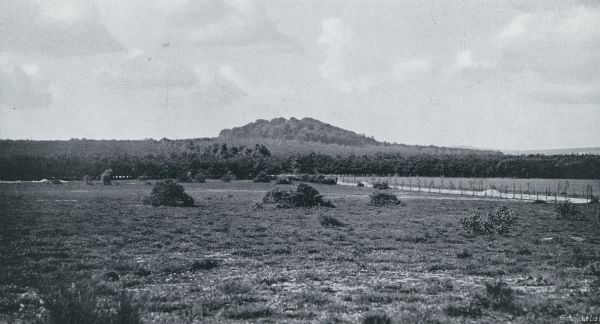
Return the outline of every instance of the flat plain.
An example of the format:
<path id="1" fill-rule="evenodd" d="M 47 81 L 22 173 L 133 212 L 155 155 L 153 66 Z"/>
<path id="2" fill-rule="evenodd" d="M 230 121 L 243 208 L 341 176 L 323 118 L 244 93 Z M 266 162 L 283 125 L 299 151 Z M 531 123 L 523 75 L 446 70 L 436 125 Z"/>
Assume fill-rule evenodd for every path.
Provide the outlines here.
<path id="1" fill-rule="evenodd" d="M 558 322 L 562 318 L 600 314 L 600 224 L 596 218 L 597 206 L 581 205 L 587 219 L 577 221 L 559 219 L 554 215 L 553 204 L 477 199 L 430 198 L 393 191 L 405 204 L 379 207 L 369 205 L 368 196 L 374 189 L 343 186 L 313 185 L 337 208 L 305 208 L 283 209 L 260 203 L 266 192 L 275 187 L 292 189 L 296 187 L 243 181 L 183 184 L 195 201 L 195 207 L 154 207 L 142 204 L 142 198 L 150 193 L 152 187 L 144 182 L 122 181 L 109 186 L 71 182 L 58 185 L 35 183 L 0 184 L 0 323 L 52 321 L 53 312 L 45 307 L 56 291 L 83 289 L 93 297 L 84 300 L 96 307 L 111 308 L 124 293 L 145 323 L 209 322 L 372 323 Z M 463 217 L 488 212 L 501 204 L 508 206 L 519 219 L 507 235 L 475 235 L 465 231 L 459 221 Z M 335 218 L 343 224 L 323 222 L 326 216 Z"/>

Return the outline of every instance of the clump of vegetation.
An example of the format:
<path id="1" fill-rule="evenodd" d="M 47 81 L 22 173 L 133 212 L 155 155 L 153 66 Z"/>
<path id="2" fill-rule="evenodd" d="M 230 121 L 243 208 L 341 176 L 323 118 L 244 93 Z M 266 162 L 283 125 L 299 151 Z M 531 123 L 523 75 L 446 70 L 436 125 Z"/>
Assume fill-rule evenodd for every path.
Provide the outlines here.
<path id="1" fill-rule="evenodd" d="M 160 181 L 155 183 L 152 189 L 150 196 L 145 199 L 145 202 L 150 204 L 153 206 L 183 206 L 188 207 L 194 205 L 194 199 L 186 193 L 185 194 L 183 186 L 171 180 L 167 180 L 165 181 Z"/>
<path id="2" fill-rule="evenodd" d="M 45 307 L 48 311 L 44 322 L 53 324 L 74 323 L 107 324 L 111 324 L 132 323 L 130 324 L 142 323 L 140 314 L 138 308 L 133 305 L 129 297 L 124 293 L 121 294 L 116 307 L 109 307 L 109 305 L 101 306 L 100 300 L 101 291 L 97 288 L 87 285 L 74 285 L 67 288 L 62 288 L 56 289 L 45 298 Z"/>
<path id="3" fill-rule="evenodd" d="M 381 192 L 375 192 L 369 196 L 370 202 L 370 204 L 375 206 L 396 205 L 400 205 L 401 201 L 394 195 L 389 193 Z"/>
<path id="4" fill-rule="evenodd" d="M 59 179 L 54 179 L 50 181 L 52 182 L 50 183 L 55 184 L 62 184 L 62 181 Z"/>
<path id="5" fill-rule="evenodd" d="M 210 270 L 218 267 L 219 263 L 217 260 L 213 259 L 203 259 L 201 260 L 197 260 L 193 262 L 191 269 L 192 271 L 205 270 Z"/>
<path id="6" fill-rule="evenodd" d="M 472 216 L 467 216 L 461 219 L 460 222 L 465 230 L 479 235 L 502 234 L 508 233 L 516 221 L 516 217 L 513 211 L 506 206 L 500 206 L 499 208 L 492 210 L 485 218 L 478 212 Z"/>
<path id="7" fill-rule="evenodd" d="M 101 176 L 101 183 L 104 185 L 111 185 L 112 176 L 113 172 L 112 169 L 108 169 L 104 171 Z"/>
<path id="8" fill-rule="evenodd" d="M 206 179 L 203 173 L 197 173 L 194 177 L 194 181 L 198 183 L 205 183 L 206 181 Z"/>
<path id="9" fill-rule="evenodd" d="M 276 204 L 281 208 L 310 207 L 322 206 L 323 207 L 336 207 L 329 201 L 325 201 L 320 193 L 314 188 L 306 184 L 302 183 L 297 186 L 296 191 L 285 190 L 278 188 L 276 188 L 268 192 L 263 199 L 263 202 L 267 204 Z"/>
<path id="10" fill-rule="evenodd" d="M 147 181 L 151 179 L 151 177 L 145 174 L 143 175 L 138 176 L 137 180 L 142 181 Z"/>
<path id="11" fill-rule="evenodd" d="M 554 210 L 557 218 L 567 220 L 582 220 L 584 216 L 582 211 L 575 204 L 568 200 L 560 202 L 558 202 L 555 206 Z"/>
<path id="12" fill-rule="evenodd" d="M 88 175 L 84 175 L 83 180 L 86 185 L 93 185 L 93 181 L 92 177 Z"/>
<path id="13" fill-rule="evenodd" d="M 326 215 L 320 215 L 319 217 L 319 221 L 322 226 L 327 227 L 339 227 L 344 226 L 344 223 L 343 223 L 336 218 L 332 216 Z"/>
<path id="14" fill-rule="evenodd" d="M 381 190 L 385 190 L 390 189 L 390 187 L 388 183 L 384 181 L 378 181 L 373 184 L 373 188 L 376 189 Z"/>
<path id="15" fill-rule="evenodd" d="M 485 294 L 477 296 L 477 302 L 485 308 L 490 308 L 494 310 L 501 311 L 515 315 L 520 315 L 523 311 L 517 303 L 515 296 L 516 294 L 514 290 L 508 286 L 508 284 L 502 281 L 497 281 L 497 282 L 485 284 Z"/>
<path id="16" fill-rule="evenodd" d="M 363 318 L 362 323 L 365 324 L 390 324 L 392 323 L 392 319 L 387 315 L 383 313 L 371 313 L 373 314 L 368 314 Z"/>
<path id="17" fill-rule="evenodd" d="M 599 198 L 598 196 L 594 196 L 590 197 L 589 205 L 590 204 L 598 204 L 600 203 Z"/>
<path id="18" fill-rule="evenodd" d="M 184 172 L 179 174 L 177 177 L 177 181 L 183 183 L 191 183 L 193 179 L 192 180 L 191 173 L 191 172 L 187 171 L 189 172 Z"/>
<path id="19" fill-rule="evenodd" d="M 303 175 L 294 176 L 289 178 L 292 180 L 303 182 L 320 184 L 333 185 L 337 184 L 337 178 L 335 178 L 327 177 L 321 174 L 312 175 L 306 174 L 301 174 Z"/>
<path id="20" fill-rule="evenodd" d="M 270 183 L 271 179 L 271 178 L 265 171 L 261 171 L 254 177 L 253 181 L 255 182 L 266 183 Z"/>
<path id="21" fill-rule="evenodd" d="M 221 180 L 224 182 L 230 182 L 234 180 L 237 180 L 237 178 L 233 172 L 229 171 L 221 177 Z"/>
<path id="22" fill-rule="evenodd" d="M 359 187 L 365 187 L 365 186 L 362 182 L 358 182 L 356 186 Z"/>
<path id="23" fill-rule="evenodd" d="M 291 181 L 288 177 L 284 177 L 278 176 L 275 181 L 275 184 L 286 185 L 291 185 L 292 183 L 292 179 Z"/>
<path id="24" fill-rule="evenodd" d="M 539 199 L 537 199 L 533 201 L 533 204 L 546 204 L 546 201 Z"/>

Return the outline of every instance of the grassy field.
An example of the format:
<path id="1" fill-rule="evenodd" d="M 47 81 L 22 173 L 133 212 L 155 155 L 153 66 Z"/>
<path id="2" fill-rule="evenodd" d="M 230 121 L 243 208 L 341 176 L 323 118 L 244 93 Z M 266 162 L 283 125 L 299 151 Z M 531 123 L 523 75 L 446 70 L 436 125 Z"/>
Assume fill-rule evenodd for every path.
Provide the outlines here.
<path id="1" fill-rule="evenodd" d="M 552 205 L 505 201 L 518 217 L 513 230 L 504 236 L 476 236 L 465 231 L 458 220 L 479 211 L 486 213 L 500 203 L 492 200 L 431 199 L 406 193 L 399 198 L 406 204 L 387 207 L 369 206 L 368 196 L 374 189 L 323 185 L 314 186 L 337 208 L 281 209 L 259 203 L 265 193 L 276 185 L 237 181 L 231 183 L 215 182 L 183 185 L 197 203 L 192 208 L 152 207 L 141 203 L 142 197 L 149 194 L 152 187 L 142 182 L 123 182 L 105 186 L 72 182 L 60 185 L 23 183 L 19 184 L 0 184 L 0 322 L 60 321 L 60 314 L 68 305 L 84 315 L 100 308 L 115 313 L 119 302 L 130 307 L 118 308 L 122 318 L 134 318 L 137 310 L 143 323 L 207 322 L 370 323 L 430 322 L 435 323 L 558 322 L 562 317 L 600 315 L 600 224 L 594 219 L 571 221 L 556 219 Z M 341 220 L 342 226 L 323 226 L 321 221 L 326 215 Z M 595 206 L 581 206 L 589 217 Z"/>

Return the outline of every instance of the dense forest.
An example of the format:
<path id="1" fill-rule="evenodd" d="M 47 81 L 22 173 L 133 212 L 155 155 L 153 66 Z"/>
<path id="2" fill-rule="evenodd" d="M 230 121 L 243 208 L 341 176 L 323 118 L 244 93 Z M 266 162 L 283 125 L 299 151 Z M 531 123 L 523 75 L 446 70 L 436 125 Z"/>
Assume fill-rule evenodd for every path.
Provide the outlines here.
<path id="1" fill-rule="evenodd" d="M 425 154 L 379 153 L 371 154 L 348 154 L 332 155 L 316 153 L 294 153 L 283 155 L 273 155 L 266 146 L 258 144 L 251 146 L 235 146 L 224 143 L 215 143 L 199 147 L 191 146 L 186 149 L 165 149 L 165 154 L 155 154 L 135 155 L 123 150 L 119 151 L 107 150 L 102 153 L 86 153 L 79 151 L 68 154 L 24 154 L 13 150 L 10 154 L 0 154 L 0 180 L 37 180 L 45 178 L 72 179 L 81 179 L 84 175 L 97 176 L 110 167 L 116 176 L 160 178 L 174 178 L 189 172 L 193 174 L 201 173 L 208 177 L 219 178 L 231 170 L 239 179 L 250 179 L 262 170 L 270 174 L 304 173 L 311 174 L 363 174 L 413 176 L 482 177 L 547 178 L 600 179 L 600 155 L 523 155 L 519 156 L 495 154 L 441 154 L 437 155 Z"/>

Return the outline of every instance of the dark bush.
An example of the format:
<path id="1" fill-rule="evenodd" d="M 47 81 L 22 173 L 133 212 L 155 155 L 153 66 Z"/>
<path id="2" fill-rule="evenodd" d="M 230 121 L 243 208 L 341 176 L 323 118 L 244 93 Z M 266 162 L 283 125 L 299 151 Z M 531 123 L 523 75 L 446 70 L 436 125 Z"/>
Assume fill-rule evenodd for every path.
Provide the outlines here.
<path id="1" fill-rule="evenodd" d="M 146 202 L 154 206 L 194 206 L 194 199 L 184 192 L 184 187 L 171 180 L 167 180 L 165 181 L 160 181 L 155 183 L 150 196 L 146 200 Z"/>
<path id="2" fill-rule="evenodd" d="M 286 185 L 291 185 L 293 181 L 286 177 L 282 177 L 278 176 L 275 181 L 275 184 Z"/>
<path id="3" fill-rule="evenodd" d="M 187 171 L 189 172 L 180 173 L 177 177 L 177 181 L 183 183 L 188 183 L 192 182 L 191 172 Z"/>
<path id="4" fill-rule="evenodd" d="M 364 187 L 365 186 L 362 182 L 358 182 L 356 186 L 359 187 Z"/>
<path id="5" fill-rule="evenodd" d="M 226 174 L 221 177 L 221 180 L 224 182 L 230 182 L 234 180 L 237 180 L 237 178 L 233 172 L 229 171 Z"/>
<path id="6" fill-rule="evenodd" d="M 137 180 L 142 181 L 147 181 L 151 179 L 151 177 L 147 175 L 142 175 L 138 176 Z"/>
<path id="7" fill-rule="evenodd" d="M 513 211 L 506 206 L 500 206 L 499 208 L 495 209 L 488 213 L 487 217 L 482 217 L 480 213 L 478 212 L 474 215 L 470 217 L 465 217 L 459 220 L 464 229 L 475 234 L 483 235 L 496 234 L 505 234 L 509 232 L 512 226 L 517 221 Z"/>
<path id="8" fill-rule="evenodd" d="M 271 178 L 265 171 L 261 171 L 254 177 L 253 181 L 256 182 L 266 183 L 270 183 L 271 179 Z"/>
<path id="9" fill-rule="evenodd" d="M 206 179 L 204 175 L 202 174 L 204 173 L 197 173 L 194 178 L 194 181 L 200 183 L 205 183 L 206 181 Z"/>
<path id="10" fill-rule="evenodd" d="M 62 181 L 58 179 L 54 179 L 50 181 L 52 182 L 50 183 L 55 184 L 60 184 L 58 185 L 62 184 Z"/>
<path id="11" fill-rule="evenodd" d="M 557 218 L 567 220 L 582 220 L 584 217 L 583 213 L 580 208 L 570 201 L 566 200 L 567 201 L 562 201 L 557 203 L 554 208 Z"/>
<path id="12" fill-rule="evenodd" d="M 373 188 L 376 189 L 381 190 L 385 190 L 390 189 L 389 184 L 387 182 L 383 181 L 383 182 L 378 181 L 373 184 Z"/>
<path id="13" fill-rule="evenodd" d="M 122 293 L 114 308 L 107 305 L 101 307 L 100 298 L 101 292 L 98 288 L 87 285 L 75 285 L 71 287 L 55 289 L 45 297 L 45 307 L 48 311 L 45 322 L 53 324 L 74 324 L 78 323 L 101 324 L 130 324 L 142 323 L 138 308 L 132 305 L 130 298 L 124 293 Z"/>
<path id="14" fill-rule="evenodd" d="M 86 174 L 83 178 L 84 183 L 87 185 L 93 185 L 93 180 L 91 176 L 87 175 Z"/>
<path id="15" fill-rule="evenodd" d="M 313 183 L 320 184 L 333 185 L 337 184 L 337 178 L 330 178 L 325 176 L 321 174 L 314 175 L 302 174 L 303 175 L 291 176 L 290 179 L 291 180 L 302 182 Z"/>
<path id="16" fill-rule="evenodd" d="M 104 185 L 111 185 L 112 176 L 113 172 L 112 169 L 108 169 L 104 171 L 101 176 L 101 183 Z"/>
<path id="17" fill-rule="evenodd" d="M 368 314 L 363 318 L 362 323 L 365 324 L 392 324 L 392 320 L 388 315 L 381 313 L 371 313 L 373 314 Z"/>
<path id="18" fill-rule="evenodd" d="M 336 218 L 332 216 L 326 215 L 320 215 L 319 217 L 319 221 L 322 226 L 327 227 L 339 227 L 344 226 L 344 224 Z"/>
<path id="19" fill-rule="evenodd" d="M 297 186 L 296 191 L 285 190 L 278 188 L 276 188 L 268 192 L 263 199 L 263 202 L 267 204 L 278 204 L 278 207 L 283 208 L 308 207 L 322 206 L 325 207 L 336 207 L 329 201 L 325 201 L 320 193 L 316 189 L 306 184 L 302 183 Z"/>
<path id="20" fill-rule="evenodd" d="M 402 204 L 401 203 L 397 198 L 395 195 L 387 193 L 381 192 L 374 192 L 369 196 L 370 200 L 370 204 L 375 206 L 396 205 Z"/>
<path id="21" fill-rule="evenodd" d="M 210 270 L 218 267 L 218 261 L 214 259 L 205 259 L 201 260 L 198 260 L 193 262 L 191 269 L 192 271 L 205 270 Z"/>
<path id="22" fill-rule="evenodd" d="M 513 315 L 521 315 L 523 310 L 516 301 L 515 295 L 515 291 L 509 287 L 507 283 L 498 280 L 497 282 L 485 284 L 486 289 L 484 295 L 479 295 L 477 298 L 478 303 L 484 307 L 509 313 Z"/>
<path id="23" fill-rule="evenodd" d="M 597 196 L 592 196 L 590 199 L 589 203 L 592 204 L 598 204 L 600 203 L 599 201 L 599 197 Z"/>
<path id="24" fill-rule="evenodd" d="M 539 199 L 537 199 L 533 201 L 533 204 L 546 204 L 546 201 Z"/>

